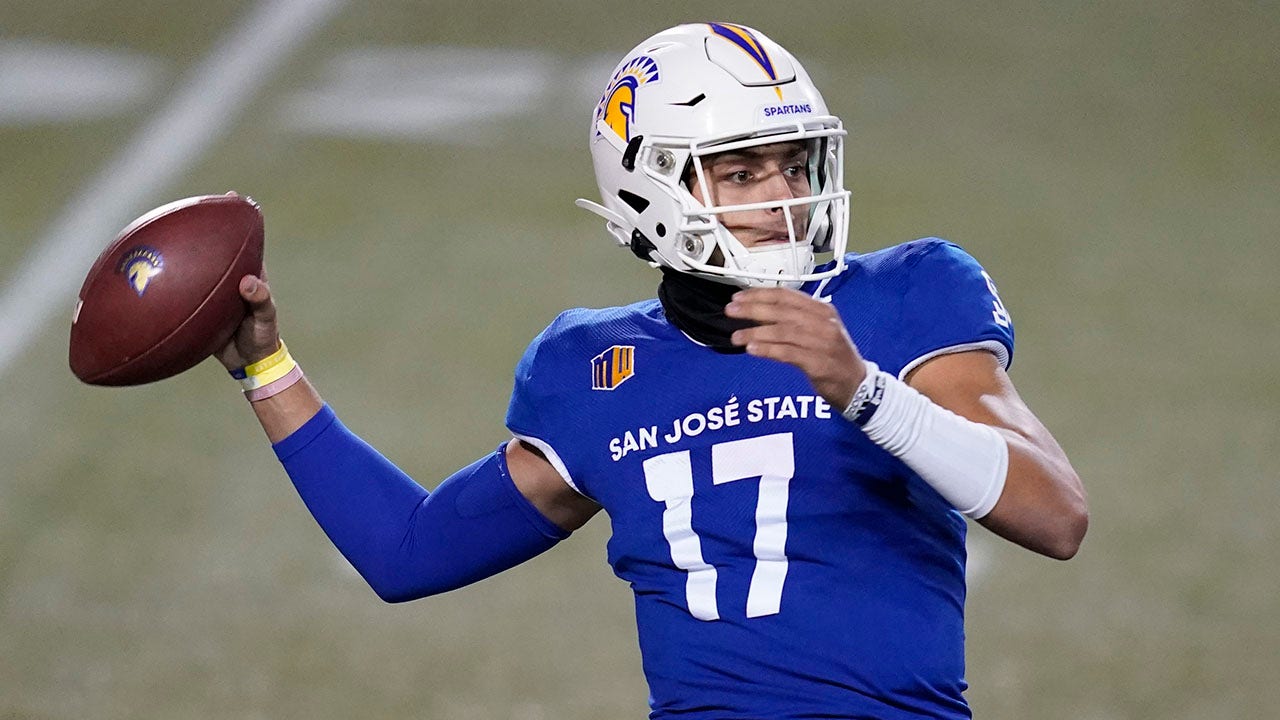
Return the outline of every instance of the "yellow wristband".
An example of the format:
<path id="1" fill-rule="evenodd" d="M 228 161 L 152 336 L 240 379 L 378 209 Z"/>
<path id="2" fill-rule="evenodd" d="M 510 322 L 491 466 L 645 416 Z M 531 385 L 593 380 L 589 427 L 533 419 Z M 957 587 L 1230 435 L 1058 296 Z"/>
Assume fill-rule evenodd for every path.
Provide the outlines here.
<path id="1" fill-rule="evenodd" d="M 298 365 L 289 353 L 286 345 L 281 341 L 280 346 L 275 352 L 266 358 L 246 366 L 241 372 L 243 376 L 238 378 L 245 392 L 253 391 L 288 375 Z"/>
<path id="2" fill-rule="evenodd" d="M 280 345 L 278 349 L 270 355 L 263 359 L 245 366 L 242 370 L 246 376 L 252 376 L 260 374 L 279 364 L 289 357 L 289 353 L 287 347 L 284 342 L 280 340 Z"/>

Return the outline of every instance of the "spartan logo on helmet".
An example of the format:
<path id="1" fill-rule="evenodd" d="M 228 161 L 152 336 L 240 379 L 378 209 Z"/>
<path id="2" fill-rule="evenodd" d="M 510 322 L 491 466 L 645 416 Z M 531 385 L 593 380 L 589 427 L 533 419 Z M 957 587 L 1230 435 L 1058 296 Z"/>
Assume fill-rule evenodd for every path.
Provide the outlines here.
<path id="1" fill-rule="evenodd" d="M 625 142 L 631 139 L 631 125 L 635 117 L 635 91 L 639 86 L 659 81 L 659 70 L 656 62 L 648 56 L 638 56 L 615 73 L 597 107 L 596 118 L 597 124 L 601 119 Z"/>

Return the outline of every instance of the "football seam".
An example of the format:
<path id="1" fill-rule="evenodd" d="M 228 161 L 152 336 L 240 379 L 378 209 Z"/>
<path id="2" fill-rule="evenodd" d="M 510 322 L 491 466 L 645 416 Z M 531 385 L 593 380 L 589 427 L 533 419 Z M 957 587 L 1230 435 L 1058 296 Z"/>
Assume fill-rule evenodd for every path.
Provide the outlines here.
<path id="1" fill-rule="evenodd" d="M 241 247 L 226 270 L 213 285 L 206 296 L 188 317 L 168 334 L 155 343 L 147 351 L 107 372 L 94 376 L 84 382 L 91 384 L 117 373 L 123 372 L 135 364 L 143 360 L 160 347 L 168 340 L 179 332 L 198 315 L 210 300 L 217 289 L 237 265 L 240 259 L 248 247 L 248 240 L 254 231 L 252 227 L 241 240 Z M 197 363 L 202 362 L 206 358 L 202 358 Z"/>
<path id="2" fill-rule="evenodd" d="M 78 297 L 82 299 L 85 292 L 88 288 L 88 281 L 97 274 L 106 265 L 118 243 L 140 228 L 158 221 L 173 214 L 199 204 L 205 204 L 204 201 L 190 205 L 178 205 L 181 201 L 175 201 L 160 207 L 174 206 L 162 213 L 152 214 L 161 208 L 156 208 L 131 221 L 103 251 L 92 265 L 80 290 Z M 221 199 L 226 196 L 207 196 Z"/>

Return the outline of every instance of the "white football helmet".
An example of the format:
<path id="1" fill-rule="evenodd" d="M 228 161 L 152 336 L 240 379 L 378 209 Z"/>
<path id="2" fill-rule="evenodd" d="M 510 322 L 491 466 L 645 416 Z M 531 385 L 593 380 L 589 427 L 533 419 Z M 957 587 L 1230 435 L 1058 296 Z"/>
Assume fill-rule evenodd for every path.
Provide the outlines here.
<path id="1" fill-rule="evenodd" d="M 627 54 L 616 68 L 593 114 L 589 142 L 603 205 L 579 198 L 577 205 L 604 217 L 609 234 L 644 260 L 731 285 L 797 287 L 804 282 L 835 276 L 843 269 L 847 244 L 849 192 L 843 187 L 843 128 L 839 119 L 831 115 L 803 67 L 789 52 L 756 30 L 726 23 L 684 24 L 652 36 Z M 703 159 L 721 152 L 796 140 L 808 143 L 809 196 L 739 205 L 718 205 L 708 191 L 705 203 L 695 198 L 684 180 L 694 175 L 704 189 Z M 790 241 L 748 249 L 719 220 L 724 213 L 777 208 L 785 216 Z M 836 264 L 825 272 L 815 273 L 815 253 L 832 252 Z M 807 223 L 793 221 L 797 206 L 808 206 Z"/>

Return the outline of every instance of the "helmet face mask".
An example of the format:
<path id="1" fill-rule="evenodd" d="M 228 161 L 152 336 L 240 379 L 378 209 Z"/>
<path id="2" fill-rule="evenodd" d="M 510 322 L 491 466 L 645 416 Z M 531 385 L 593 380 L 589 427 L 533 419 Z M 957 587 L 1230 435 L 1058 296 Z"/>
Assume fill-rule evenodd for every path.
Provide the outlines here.
<path id="1" fill-rule="evenodd" d="M 577 204 L 606 218 L 609 234 L 651 263 L 731 284 L 745 286 L 774 285 L 797 286 L 808 281 L 833 276 L 842 270 L 846 244 L 849 193 L 843 189 L 843 130 L 840 121 L 826 112 L 825 104 L 801 66 L 784 49 L 749 28 L 713 23 L 675 27 L 642 43 L 620 63 L 597 108 L 591 133 L 591 149 L 604 206 L 580 199 Z M 724 154 L 766 153 L 783 143 L 804 148 L 808 193 L 789 192 L 736 204 L 717 204 L 715 178 L 709 178 L 706 167 Z M 773 227 L 776 241 L 755 246 L 735 236 L 725 223 L 740 228 L 754 219 Z M 832 252 L 836 262 L 830 270 L 814 273 L 815 253 Z M 784 218 L 786 242 L 781 242 L 781 229 L 771 213 Z M 690 189 L 695 182 L 700 198 Z"/>

